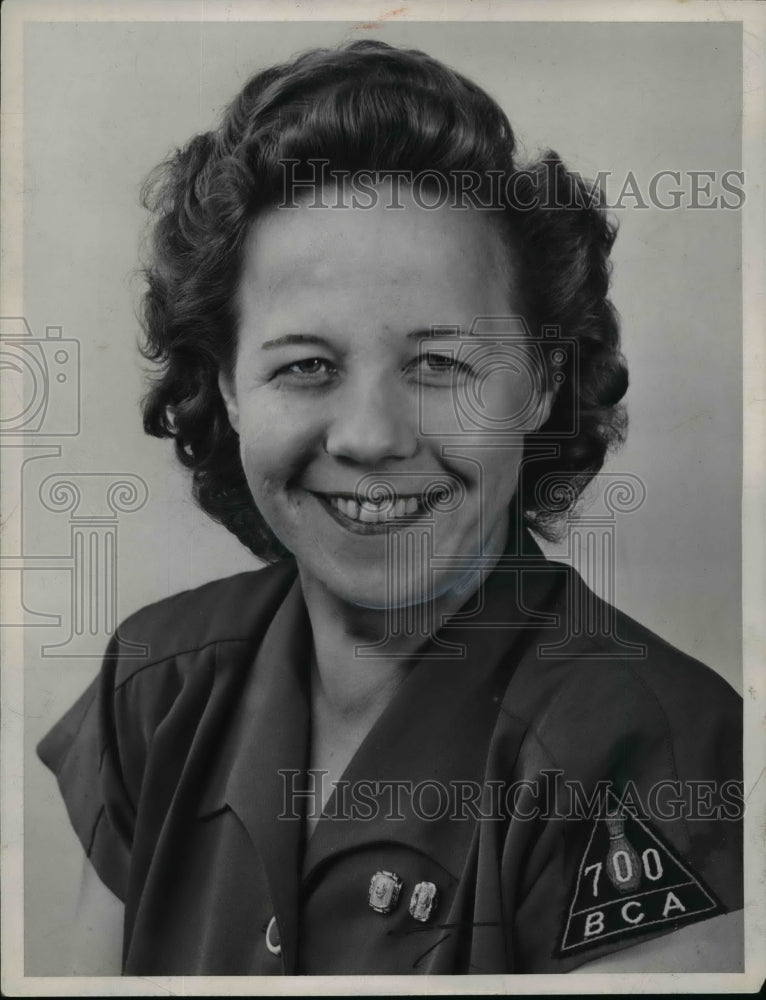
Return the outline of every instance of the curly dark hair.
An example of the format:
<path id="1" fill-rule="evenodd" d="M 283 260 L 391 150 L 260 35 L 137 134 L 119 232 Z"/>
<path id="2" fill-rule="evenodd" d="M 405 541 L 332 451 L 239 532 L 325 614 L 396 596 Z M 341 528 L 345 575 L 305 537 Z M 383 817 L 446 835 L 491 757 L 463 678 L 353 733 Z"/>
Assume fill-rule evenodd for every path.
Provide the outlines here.
<path id="1" fill-rule="evenodd" d="M 420 51 L 399 49 L 378 41 L 361 41 L 335 49 L 316 49 L 253 76 L 225 111 L 218 128 L 195 137 L 156 169 L 144 185 L 142 203 L 155 215 L 143 302 L 144 356 L 160 365 L 143 402 L 144 429 L 153 436 L 174 438 L 178 459 L 193 472 L 193 491 L 198 504 L 261 558 L 271 562 L 287 555 L 254 504 L 240 460 L 238 436 L 231 427 L 218 386 L 219 369 L 231 374 L 235 354 L 237 319 L 235 304 L 246 234 L 260 211 L 278 203 L 284 195 L 284 162 L 291 161 L 300 172 L 319 159 L 338 171 L 438 171 L 443 178 L 469 172 L 488 178 L 506 177 L 498 218 L 523 281 L 527 324 L 535 337 L 544 323 L 578 345 L 566 365 L 546 424 L 527 438 L 518 501 L 526 524 L 550 539 L 565 511 L 540 497 L 539 483 L 557 472 L 569 483 L 568 508 L 602 466 L 607 450 L 622 441 L 627 420 L 620 402 L 627 388 L 627 369 L 620 353 L 618 316 L 608 299 L 609 255 L 616 231 L 592 190 L 551 152 L 524 169 L 514 162 L 515 138 L 509 121 L 495 101 L 474 83 Z"/>

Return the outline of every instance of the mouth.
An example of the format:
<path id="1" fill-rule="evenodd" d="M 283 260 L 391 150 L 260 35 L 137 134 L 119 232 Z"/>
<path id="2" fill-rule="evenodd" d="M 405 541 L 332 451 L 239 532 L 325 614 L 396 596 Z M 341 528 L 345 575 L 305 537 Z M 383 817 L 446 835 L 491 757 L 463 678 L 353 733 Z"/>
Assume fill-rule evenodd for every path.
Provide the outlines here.
<path id="1" fill-rule="evenodd" d="M 426 494 L 388 495 L 373 499 L 345 493 L 320 493 L 311 491 L 313 495 L 336 521 L 349 530 L 363 534 L 372 534 L 383 533 L 393 527 L 414 523 L 433 508 L 427 503 Z"/>

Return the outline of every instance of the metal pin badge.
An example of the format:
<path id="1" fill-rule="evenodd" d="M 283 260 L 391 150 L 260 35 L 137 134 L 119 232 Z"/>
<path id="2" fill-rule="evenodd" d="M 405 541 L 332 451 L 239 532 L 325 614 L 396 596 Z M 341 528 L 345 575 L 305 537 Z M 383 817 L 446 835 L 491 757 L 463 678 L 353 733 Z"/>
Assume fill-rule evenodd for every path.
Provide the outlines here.
<path id="1" fill-rule="evenodd" d="M 397 905 L 402 885 L 401 881 L 395 873 L 384 871 L 378 871 L 372 877 L 370 884 L 368 898 L 370 907 L 377 912 L 385 914 L 390 913 Z"/>
<path id="2" fill-rule="evenodd" d="M 421 882 L 416 885 L 412 894 L 409 906 L 409 911 L 412 917 L 421 922 L 427 922 L 430 918 L 436 907 L 437 903 L 437 887 L 431 882 Z"/>

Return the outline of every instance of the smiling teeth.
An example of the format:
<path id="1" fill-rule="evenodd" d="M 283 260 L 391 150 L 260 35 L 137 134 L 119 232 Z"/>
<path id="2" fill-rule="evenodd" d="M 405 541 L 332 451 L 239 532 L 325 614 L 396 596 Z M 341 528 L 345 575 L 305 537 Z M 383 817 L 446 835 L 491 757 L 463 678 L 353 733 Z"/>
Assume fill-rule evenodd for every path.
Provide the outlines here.
<path id="1" fill-rule="evenodd" d="M 364 499 L 360 504 L 356 500 L 340 497 L 328 497 L 331 505 L 347 517 L 362 523 L 379 523 L 400 518 L 417 513 L 421 505 L 417 497 L 401 498 L 392 503 L 389 499 L 384 499 L 379 503 Z"/>

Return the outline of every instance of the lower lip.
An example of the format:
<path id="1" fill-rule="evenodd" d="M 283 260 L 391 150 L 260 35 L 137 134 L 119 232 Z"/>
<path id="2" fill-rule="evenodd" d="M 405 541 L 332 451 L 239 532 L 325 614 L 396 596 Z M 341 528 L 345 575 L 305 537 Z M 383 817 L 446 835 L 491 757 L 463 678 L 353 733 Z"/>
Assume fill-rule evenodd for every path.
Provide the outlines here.
<path id="1" fill-rule="evenodd" d="M 321 494 L 311 493 L 334 520 L 344 528 L 353 533 L 363 535 L 384 535 L 393 529 L 412 524 L 422 519 L 425 512 L 421 510 L 414 514 L 386 521 L 370 523 L 351 519 L 335 507 Z"/>

